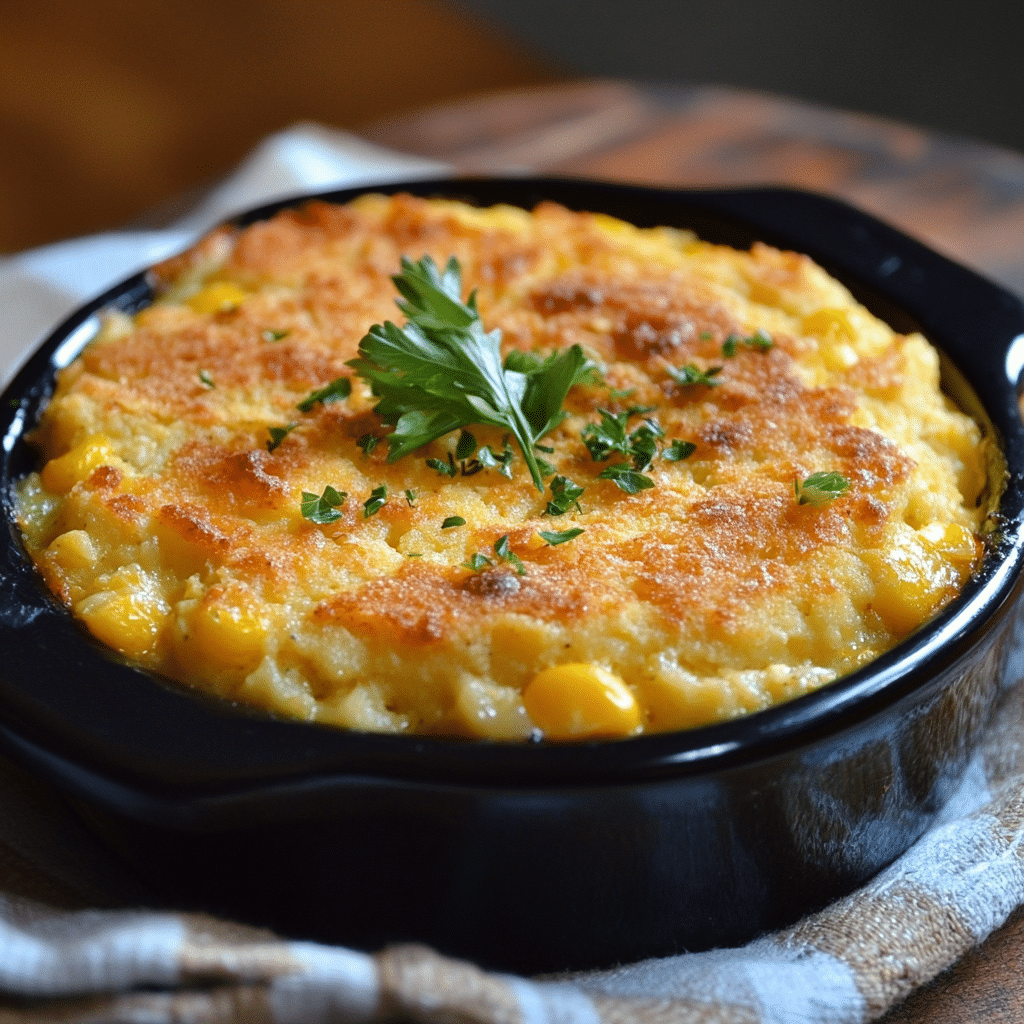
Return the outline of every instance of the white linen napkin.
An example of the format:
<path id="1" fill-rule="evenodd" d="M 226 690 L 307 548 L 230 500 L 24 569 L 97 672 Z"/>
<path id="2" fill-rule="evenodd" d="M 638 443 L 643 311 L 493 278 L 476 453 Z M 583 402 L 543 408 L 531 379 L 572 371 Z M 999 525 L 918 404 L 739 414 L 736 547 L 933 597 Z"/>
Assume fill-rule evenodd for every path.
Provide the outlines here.
<path id="1" fill-rule="evenodd" d="M 260 204 L 304 192 L 441 176 L 451 170 L 445 165 L 377 147 L 351 134 L 311 124 L 301 124 L 264 139 L 230 177 L 211 191 L 197 208 L 166 230 L 110 232 L 56 243 L 0 259 L 0 306 L 4 311 L 5 328 L 0 334 L 0 381 L 6 382 L 36 344 L 75 307 L 140 269 L 186 248 L 198 235 L 229 216 Z"/>

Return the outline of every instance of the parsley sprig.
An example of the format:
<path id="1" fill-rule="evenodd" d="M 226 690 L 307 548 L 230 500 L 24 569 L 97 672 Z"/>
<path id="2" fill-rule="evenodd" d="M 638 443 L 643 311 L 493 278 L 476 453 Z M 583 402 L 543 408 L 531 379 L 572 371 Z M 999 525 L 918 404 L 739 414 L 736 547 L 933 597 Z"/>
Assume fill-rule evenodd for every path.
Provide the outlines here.
<path id="1" fill-rule="evenodd" d="M 416 262 L 402 257 L 402 272 L 392 278 L 403 299 L 397 302 L 408 322 L 401 328 L 389 321 L 372 327 L 360 342 L 359 357 L 348 364 L 369 384 L 378 401 L 375 410 L 385 424 L 393 424 L 388 457 L 390 462 L 452 431 L 473 424 L 497 426 L 514 436 L 538 490 L 544 490 L 542 473 L 533 450 L 535 443 L 563 420 L 562 404 L 572 385 L 592 379 L 592 366 L 578 344 L 543 358 L 513 352 L 503 365 L 500 352 L 500 330 L 484 331 L 473 292 L 463 304 L 460 267 L 453 256 L 442 274 L 429 255 Z"/>
<path id="2" fill-rule="evenodd" d="M 666 434 L 657 421 L 646 416 L 655 407 L 631 407 L 616 415 L 600 408 L 601 422 L 586 425 L 580 435 L 594 461 L 606 461 L 614 455 L 621 456 L 630 461 L 613 463 L 599 473 L 597 478 L 612 480 L 625 493 L 634 494 L 654 486 L 653 480 L 645 474 L 658 456 L 670 461 L 679 461 L 688 457 L 696 448 L 691 442 L 676 440 L 660 445 Z M 635 415 L 645 416 L 641 425 L 631 431 L 627 430 L 628 422 Z"/>
<path id="3" fill-rule="evenodd" d="M 319 525 L 326 525 L 336 521 L 342 517 L 339 507 L 343 504 L 347 497 L 347 493 L 338 491 L 332 485 L 327 485 L 320 496 L 310 492 L 302 492 L 301 511 L 302 516 Z"/>
<path id="4" fill-rule="evenodd" d="M 815 507 L 819 507 L 840 496 L 850 488 L 850 482 L 838 472 L 817 472 L 807 477 L 804 481 L 794 480 L 794 490 L 797 503 L 801 505 L 809 504 Z"/>

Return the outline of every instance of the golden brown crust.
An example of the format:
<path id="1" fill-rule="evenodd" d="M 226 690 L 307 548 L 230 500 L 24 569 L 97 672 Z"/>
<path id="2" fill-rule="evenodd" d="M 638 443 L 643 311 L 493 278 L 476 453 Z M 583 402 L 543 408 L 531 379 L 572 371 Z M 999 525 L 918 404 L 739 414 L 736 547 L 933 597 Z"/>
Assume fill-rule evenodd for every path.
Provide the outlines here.
<path id="1" fill-rule="evenodd" d="M 64 375 L 40 435 L 55 466 L 50 482 L 86 467 L 58 498 L 30 479 L 20 499 L 31 546 L 47 578 L 99 636 L 108 626 L 99 594 L 151 593 L 152 635 L 140 629 L 132 655 L 194 683 L 286 713 L 368 728 L 417 728 L 509 737 L 530 729 L 518 693 L 538 669 L 565 661 L 590 661 L 622 676 L 638 695 L 651 727 L 728 717 L 820 684 L 890 646 L 952 596 L 973 563 L 980 513 L 955 479 L 983 479 L 976 428 L 938 394 L 936 357 L 921 338 L 894 335 L 805 257 L 759 245 L 743 254 L 666 229 L 642 230 L 544 203 L 532 214 L 399 197 L 367 197 L 345 208 L 315 202 L 239 231 L 224 229 L 154 271 L 164 297 L 130 324 L 114 322 Z M 504 347 L 541 352 L 578 343 L 602 368 L 603 382 L 573 388 L 545 458 L 585 491 L 579 507 L 552 517 L 517 455 L 512 478 L 454 457 L 454 436 L 390 464 L 383 428 L 368 390 L 347 365 L 370 325 L 397 318 L 391 273 L 424 253 L 461 262 L 466 290 L 477 288 L 485 326 L 502 330 Z M 599 475 L 613 461 L 595 461 L 580 435 L 602 414 L 627 415 L 630 430 L 653 418 L 665 437 L 696 446 L 684 461 L 657 459 L 648 472 L 654 487 L 630 495 Z M 820 505 L 798 504 L 795 486 L 819 470 L 842 474 L 849 491 Z M 334 521 L 316 525 L 299 513 L 303 494 L 320 495 L 328 484 L 347 495 Z M 297 403 L 341 376 L 354 379 L 351 397 L 301 410 Z M 502 451 L 501 431 L 472 427 L 478 443 Z M 551 546 L 539 534 L 581 528 L 573 541 Z M 687 365 L 707 373 L 709 383 L 680 383 Z M 388 500 L 372 512 L 367 503 L 382 484 Z M 453 466 L 454 479 L 429 467 L 427 458 Z M 750 341 L 759 329 L 772 337 L 768 351 Z M 923 439 L 909 409 L 933 424 Z"/>

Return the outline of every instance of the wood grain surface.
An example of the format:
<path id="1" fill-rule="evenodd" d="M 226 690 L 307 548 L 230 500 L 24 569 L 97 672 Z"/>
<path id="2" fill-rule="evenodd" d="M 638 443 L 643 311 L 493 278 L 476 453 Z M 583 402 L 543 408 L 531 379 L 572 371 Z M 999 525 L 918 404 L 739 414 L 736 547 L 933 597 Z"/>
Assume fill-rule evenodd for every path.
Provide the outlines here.
<path id="1" fill-rule="evenodd" d="M 1024 295 L 1024 155 L 939 135 L 893 122 L 761 94 L 707 86 L 647 86 L 616 82 L 583 83 L 503 93 L 434 107 L 366 126 L 363 135 L 395 148 L 447 160 L 465 172 L 542 171 L 634 182 L 684 186 L 780 184 L 812 189 L 846 199 Z M 882 1018 L 882 1024 L 1021 1024 L 1024 1020 L 1024 909 L 1020 909 L 989 940 Z"/>
<path id="2" fill-rule="evenodd" d="M 398 148 L 450 161 L 466 172 L 538 170 L 654 184 L 689 186 L 781 184 L 825 192 L 849 201 L 1024 294 L 1024 156 L 984 144 L 947 137 L 881 119 L 761 94 L 711 86 L 647 86 L 615 82 L 590 82 L 554 87 L 516 90 L 435 107 L 363 127 L 367 137 Z"/>

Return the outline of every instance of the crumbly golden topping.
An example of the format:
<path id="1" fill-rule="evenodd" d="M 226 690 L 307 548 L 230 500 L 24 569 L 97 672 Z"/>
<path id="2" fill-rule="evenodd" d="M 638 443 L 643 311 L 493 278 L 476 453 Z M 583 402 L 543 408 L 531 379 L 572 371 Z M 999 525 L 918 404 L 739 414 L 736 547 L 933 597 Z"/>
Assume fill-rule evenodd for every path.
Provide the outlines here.
<path id="1" fill-rule="evenodd" d="M 555 205 L 480 210 L 449 201 L 367 195 L 345 207 L 314 203 L 237 232 L 225 228 L 156 270 L 162 297 L 133 319 L 113 313 L 96 339 L 63 374 L 38 436 L 46 465 L 22 484 L 17 497 L 27 544 L 48 583 L 95 635 L 148 668 L 274 713 L 356 728 L 501 738 L 619 735 L 691 726 L 747 713 L 807 691 L 863 665 L 917 628 L 955 595 L 979 558 L 987 456 L 977 425 L 940 394 L 937 354 L 919 335 L 897 336 L 806 257 L 757 244 L 745 254 L 670 228 L 638 229 L 604 215 L 573 213 Z M 518 449 L 499 428 L 471 426 L 470 454 L 459 450 L 459 430 L 389 463 L 387 435 L 368 384 L 348 367 L 370 325 L 403 319 L 394 306 L 400 259 L 426 256 L 443 266 L 454 255 L 487 330 L 501 329 L 502 349 L 546 354 L 579 344 L 599 371 L 568 391 L 565 419 L 544 437 L 545 493 L 535 488 Z M 586 438 L 606 417 L 656 432 L 658 452 L 675 441 L 694 446 L 686 457 L 656 456 L 642 474 L 650 484 L 632 494 L 602 472 L 623 457 L 597 458 Z M 800 503 L 794 488 L 820 473 L 837 474 L 846 486 L 820 501 Z M 320 523 L 302 512 L 303 499 L 329 494 L 345 496 Z M 343 378 L 349 396 L 297 408 L 311 393 Z M 584 489 L 552 514 L 552 480 Z"/>

